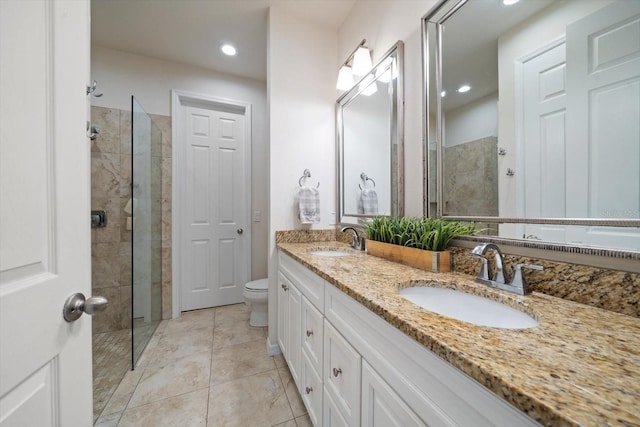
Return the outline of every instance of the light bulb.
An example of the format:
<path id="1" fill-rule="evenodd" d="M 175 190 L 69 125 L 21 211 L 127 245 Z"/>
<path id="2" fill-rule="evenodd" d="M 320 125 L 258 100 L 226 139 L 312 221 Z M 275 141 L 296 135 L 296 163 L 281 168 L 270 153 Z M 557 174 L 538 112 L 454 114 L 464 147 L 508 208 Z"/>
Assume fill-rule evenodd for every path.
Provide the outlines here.
<path id="1" fill-rule="evenodd" d="M 363 47 L 359 47 L 356 51 L 354 55 L 353 63 L 352 68 L 353 75 L 358 76 L 363 76 L 371 70 L 372 66 L 371 56 L 368 48 Z"/>
<path id="2" fill-rule="evenodd" d="M 344 91 L 348 90 L 352 88 L 354 84 L 354 80 L 352 72 L 351 67 L 344 65 L 339 70 L 338 80 L 336 87 L 338 90 L 342 90 Z"/>
<path id="3" fill-rule="evenodd" d="M 237 52 L 235 47 L 229 44 L 226 44 L 221 47 L 221 51 L 225 54 L 229 56 L 233 56 L 236 55 Z"/>

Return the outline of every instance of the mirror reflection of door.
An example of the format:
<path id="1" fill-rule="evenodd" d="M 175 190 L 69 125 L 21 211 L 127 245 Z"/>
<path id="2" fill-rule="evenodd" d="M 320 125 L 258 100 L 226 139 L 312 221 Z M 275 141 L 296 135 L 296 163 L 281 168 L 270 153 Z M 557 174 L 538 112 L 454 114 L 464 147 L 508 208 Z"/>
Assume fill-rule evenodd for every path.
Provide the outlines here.
<path id="1" fill-rule="evenodd" d="M 640 2 L 616 2 L 567 26 L 566 41 L 562 40 L 548 49 L 542 49 L 523 62 L 522 108 L 523 114 L 523 143 L 521 148 L 525 159 L 523 171 L 523 216 L 533 218 L 620 218 L 637 217 L 640 210 L 640 128 L 638 122 L 640 115 L 640 51 L 639 47 L 640 21 Z M 628 228 L 545 225 L 526 225 L 524 235 L 532 235 L 544 240 L 612 246 L 634 247 L 640 239 L 637 230 Z"/>

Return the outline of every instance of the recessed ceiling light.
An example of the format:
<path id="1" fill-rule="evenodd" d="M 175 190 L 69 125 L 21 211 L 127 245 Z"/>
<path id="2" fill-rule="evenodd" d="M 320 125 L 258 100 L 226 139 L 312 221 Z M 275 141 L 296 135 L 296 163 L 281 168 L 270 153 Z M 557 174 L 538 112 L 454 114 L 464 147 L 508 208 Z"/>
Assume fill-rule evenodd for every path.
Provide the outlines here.
<path id="1" fill-rule="evenodd" d="M 463 93 L 467 92 L 472 88 L 468 85 L 462 85 L 458 90 L 459 93 Z"/>
<path id="2" fill-rule="evenodd" d="M 441 97 L 445 97 L 446 95 L 446 90 L 443 90 L 441 93 Z"/>
<path id="3" fill-rule="evenodd" d="M 503 5 L 508 6 L 518 3 L 521 0 L 503 0 Z"/>
<path id="4" fill-rule="evenodd" d="M 229 56 L 233 56 L 236 55 L 236 48 L 233 46 L 229 44 L 226 44 L 221 47 L 221 51 L 225 54 Z"/>

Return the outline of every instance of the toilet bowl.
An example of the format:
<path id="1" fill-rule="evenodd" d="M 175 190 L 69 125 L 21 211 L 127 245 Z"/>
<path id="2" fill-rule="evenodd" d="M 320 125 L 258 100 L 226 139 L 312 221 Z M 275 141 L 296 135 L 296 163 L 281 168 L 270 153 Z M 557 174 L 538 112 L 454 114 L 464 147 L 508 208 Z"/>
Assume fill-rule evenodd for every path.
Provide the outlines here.
<path id="1" fill-rule="evenodd" d="M 246 304 L 251 307 L 251 311 L 249 323 L 251 326 L 262 327 L 267 326 L 268 322 L 267 312 L 268 290 L 268 279 L 261 279 L 249 282 L 245 285 L 243 294 Z"/>

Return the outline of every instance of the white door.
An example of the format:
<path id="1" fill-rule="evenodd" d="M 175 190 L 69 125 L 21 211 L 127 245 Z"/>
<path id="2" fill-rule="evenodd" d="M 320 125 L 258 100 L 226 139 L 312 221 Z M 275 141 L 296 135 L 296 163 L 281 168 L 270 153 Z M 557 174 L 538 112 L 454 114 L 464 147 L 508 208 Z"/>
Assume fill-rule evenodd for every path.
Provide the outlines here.
<path id="1" fill-rule="evenodd" d="M 88 108 L 86 86 L 89 80 L 90 18 L 88 1 L 47 0 L 0 0 L 0 363 L 0 426 L 91 426 L 92 420 L 91 320 L 86 314 L 71 324 L 63 320 L 62 309 L 65 301 L 72 293 L 81 292 L 89 297 L 91 276 L 90 235 L 90 142 L 86 135 Z"/>
<path id="2" fill-rule="evenodd" d="M 640 211 L 640 1 L 618 1 L 567 26 L 567 142 L 567 152 L 571 153 L 572 161 L 567 163 L 567 216 L 574 218 L 639 218 Z M 568 227 L 567 241 L 640 250 L 640 231 L 631 228 L 593 227 Z"/>
<path id="3" fill-rule="evenodd" d="M 565 176 L 566 128 L 566 67 L 565 42 L 560 42 L 552 45 L 524 61 L 522 66 L 523 78 L 523 134 L 521 150 L 524 159 L 521 185 L 524 196 L 522 216 L 528 218 L 566 218 L 565 204 L 566 194 Z M 535 236 L 541 240 L 561 242 L 565 241 L 565 226 L 526 224 L 522 234 Z"/>
<path id="4" fill-rule="evenodd" d="M 523 142 L 521 149 L 524 155 L 522 187 L 523 191 L 523 216 L 534 218 L 638 218 L 640 212 L 640 75 L 640 2 L 618 1 L 568 26 L 565 42 L 545 49 L 523 62 Z M 524 225 L 524 236 L 534 236 L 541 240 L 640 250 L 640 233 L 635 228 L 595 227 L 551 225 Z"/>
<path id="5" fill-rule="evenodd" d="M 181 307 L 183 311 L 243 302 L 242 292 L 250 276 L 249 252 L 250 246 L 247 197 L 250 175 L 245 155 L 247 139 L 245 133 L 245 115 L 241 112 L 224 111 L 213 107 L 187 105 L 182 108 L 184 123 L 182 137 L 179 142 L 184 148 L 184 173 L 182 177 L 184 193 L 180 242 L 182 249 Z"/>

